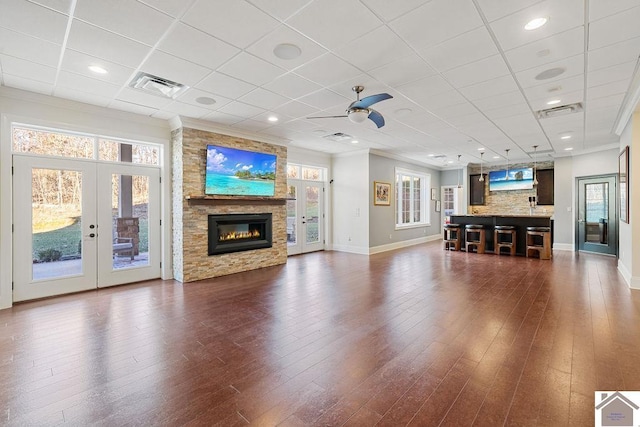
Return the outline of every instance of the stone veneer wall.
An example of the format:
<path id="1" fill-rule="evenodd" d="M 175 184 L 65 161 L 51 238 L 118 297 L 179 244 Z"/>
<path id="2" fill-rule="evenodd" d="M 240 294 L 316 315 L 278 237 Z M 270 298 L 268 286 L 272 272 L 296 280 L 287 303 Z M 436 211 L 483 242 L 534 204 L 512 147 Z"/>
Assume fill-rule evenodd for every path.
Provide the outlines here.
<path id="1" fill-rule="evenodd" d="M 485 205 L 468 205 L 467 210 L 467 214 L 512 215 L 530 215 L 530 209 L 528 201 L 528 197 L 536 195 L 536 189 L 526 190 L 496 191 L 490 192 L 489 187 L 488 177 L 486 177 L 485 186 Z M 535 207 L 533 213 L 540 215 L 554 215 L 554 205 L 544 205 Z M 504 165 L 488 165 L 483 166 L 483 173 L 487 174 L 491 171 L 506 169 L 506 164 Z M 552 169 L 555 164 L 551 161 L 545 161 L 541 162 L 537 162 L 537 169 Z M 480 174 L 480 165 L 472 164 L 468 165 L 468 174 Z M 511 168 L 518 168 L 533 167 L 534 163 L 517 163 L 508 165 Z"/>
<path id="2" fill-rule="evenodd" d="M 186 196 L 203 196 L 205 186 L 206 144 L 277 154 L 277 162 L 275 198 L 286 198 L 286 174 L 287 152 L 285 147 L 189 128 L 183 128 L 172 132 L 173 164 L 173 226 L 174 276 L 177 281 L 188 282 L 287 263 L 286 224 L 286 206 L 282 204 L 261 203 L 253 202 L 227 204 L 217 201 L 194 203 L 186 200 Z M 231 213 L 272 213 L 273 247 L 211 256 L 207 255 L 208 214 L 230 214 Z"/>

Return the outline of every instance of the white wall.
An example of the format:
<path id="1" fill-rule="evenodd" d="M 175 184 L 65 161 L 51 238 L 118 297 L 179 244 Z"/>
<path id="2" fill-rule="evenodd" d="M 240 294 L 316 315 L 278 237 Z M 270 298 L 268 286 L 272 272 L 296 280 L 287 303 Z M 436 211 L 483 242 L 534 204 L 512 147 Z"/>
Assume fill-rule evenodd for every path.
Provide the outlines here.
<path id="1" fill-rule="evenodd" d="M 618 268 L 624 277 L 628 284 L 631 284 L 633 265 L 633 246 L 632 227 L 633 223 L 626 223 L 619 220 L 619 251 Z M 627 146 L 631 147 L 633 143 L 632 138 L 632 128 L 635 117 L 632 117 L 620 137 L 620 151 Z M 632 218 L 632 212 L 636 211 L 633 205 L 633 191 L 635 184 L 629 188 L 631 193 L 629 211 L 629 217 Z M 633 154 L 634 149 L 630 148 L 630 154 Z"/>
<path id="2" fill-rule="evenodd" d="M 334 250 L 364 254 L 369 254 L 369 214 L 368 210 L 371 190 L 369 183 L 369 158 L 368 151 L 359 151 L 353 153 L 338 155 L 334 155 L 332 163 L 332 172 L 330 178 L 334 182 L 330 185 L 332 194 L 333 244 Z"/>
<path id="3" fill-rule="evenodd" d="M 104 135 L 161 144 L 165 146 L 163 162 L 165 166 L 163 174 L 162 203 L 162 214 L 163 224 L 170 224 L 170 151 L 169 147 L 170 133 L 168 122 L 136 114 L 103 108 L 1 86 L 0 92 L 0 308 L 10 307 L 12 303 L 12 241 L 11 140 L 10 127 L 12 122 L 19 122 L 82 132 L 98 133 Z M 163 278 L 171 278 L 170 226 L 165 226 L 163 232 Z"/>

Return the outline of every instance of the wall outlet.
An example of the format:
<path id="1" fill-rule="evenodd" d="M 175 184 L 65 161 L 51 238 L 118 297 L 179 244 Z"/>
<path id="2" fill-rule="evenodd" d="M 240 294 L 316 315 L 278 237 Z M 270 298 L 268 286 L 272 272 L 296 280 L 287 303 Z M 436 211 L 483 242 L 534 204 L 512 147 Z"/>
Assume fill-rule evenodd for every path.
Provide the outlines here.
<path id="1" fill-rule="evenodd" d="M 391 241 L 392 237 L 392 234 L 389 234 L 389 238 Z"/>

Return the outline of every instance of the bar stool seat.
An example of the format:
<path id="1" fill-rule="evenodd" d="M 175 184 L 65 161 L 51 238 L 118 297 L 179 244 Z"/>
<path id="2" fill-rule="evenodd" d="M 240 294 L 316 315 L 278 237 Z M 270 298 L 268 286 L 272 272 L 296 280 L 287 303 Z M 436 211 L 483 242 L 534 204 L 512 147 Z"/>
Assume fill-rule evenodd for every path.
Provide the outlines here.
<path id="1" fill-rule="evenodd" d="M 478 254 L 482 254 L 485 253 L 485 246 L 486 242 L 485 235 L 486 231 L 483 225 L 475 224 L 469 224 L 465 226 L 465 250 L 470 253 L 474 247 Z"/>
<path id="2" fill-rule="evenodd" d="M 461 250 L 461 224 L 444 224 L 444 250 L 451 250 L 451 245 L 453 245 L 453 250 L 457 251 Z"/>
<path id="3" fill-rule="evenodd" d="M 495 253 L 499 255 L 502 253 L 501 250 L 503 248 L 508 248 L 510 255 L 516 255 L 516 230 L 515 226 L 505 225 L 496 225 L 494 228 L 494 241 Z M 509 240 L 505 240 L 503 236 L 509 236 Z"/>
<path id="4" fill-rule="evenodd" d="M 537 253 L 541 260 L 550 260 L 552 255 L 551 250 L 551 236 L 550 227 L 527 227 L 526 246 L 526 256 L 529 257 L 531 253 Z"/>

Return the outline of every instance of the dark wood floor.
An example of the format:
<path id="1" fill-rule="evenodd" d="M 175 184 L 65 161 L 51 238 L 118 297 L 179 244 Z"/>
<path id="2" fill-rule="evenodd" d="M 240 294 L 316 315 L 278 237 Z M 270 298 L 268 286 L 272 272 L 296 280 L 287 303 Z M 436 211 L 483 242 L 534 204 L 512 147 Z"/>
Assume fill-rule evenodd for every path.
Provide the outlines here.
<path id="1" fill-rule="evenodd" d="M 323 425 L 382 426 L 491 425 L 594 425 L 594 390 L 640 390 L 640 292 L 629 290 L 617 272 L 615 258 L 555 251 L 553 261 L 443 251 L 438 242 L 368 257 L 331 251 L 290 258 L 287 265 L 190 284 L 155 281 L 21 304 L 0 313 L 0 425 L 245 425 L 282 426 Z"/>

